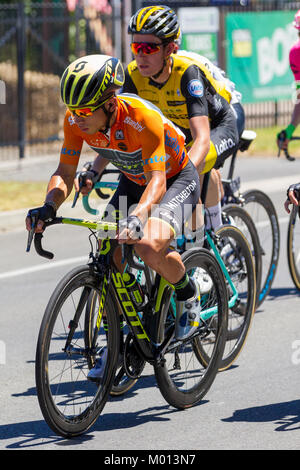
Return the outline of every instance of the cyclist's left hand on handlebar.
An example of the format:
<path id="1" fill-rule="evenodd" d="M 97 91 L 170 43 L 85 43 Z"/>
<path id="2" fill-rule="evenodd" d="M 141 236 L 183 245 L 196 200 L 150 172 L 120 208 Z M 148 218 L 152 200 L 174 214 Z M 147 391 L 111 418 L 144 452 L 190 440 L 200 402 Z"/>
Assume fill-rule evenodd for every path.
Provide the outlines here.
<path id="1" fill-rule="evenodd" d="M 119 232 L 117 236 L 120 243 L 135 243 L 143 238 L 143 234 L 142 223 L 138 217 L 134 215 L 130 215 L 125 219 L 119 220 Z"/>
<path id="2" fill-rule="evenodd" d="M 56 215 L 56 210 L 54 206 L 50 203 L 46 202 L 43 206 L 29 210 L 26 219 L 26 229 L 29 231 L 34 230 L 34 232 L 39 233 L 43 232 L 44 222 L 54 219 Z M 33 228 L 33 221 L 35 226 Z"/>

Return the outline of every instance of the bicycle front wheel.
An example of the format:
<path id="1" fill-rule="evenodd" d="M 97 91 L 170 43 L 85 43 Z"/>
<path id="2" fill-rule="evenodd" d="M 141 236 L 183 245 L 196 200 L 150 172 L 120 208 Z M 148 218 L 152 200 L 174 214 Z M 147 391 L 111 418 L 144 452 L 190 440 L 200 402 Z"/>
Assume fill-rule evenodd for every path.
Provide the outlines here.
<path id="1" fill-rule="evenodd" d="M 274 206 L 271 200 L 264 192 L 257 190 L 250 190 L 242 194 L 245 201 L 245 207 L 255 224 L 259 236 L 262 258 L 262 278 L 257 306 L 260 306 L 266 298 L 270 291 L 274 280 L 279 260 L 280 242 L 280 232 L 277 214 Z"/>
<path id="2" fill-rule="evenodd" d="M 125 364 L 124 363 L 125 359 L 124 354 L 124 340 L 127 336 L 129 331 L 127 325 L 120 324 L 121 332 L 120 341 L 120 353 L 119 355 L 116 373 L 110 393 L 113 396 L 118 396 L 123 394 L 130 390 L 134 386 L 138 379 L 130 377 L 126 374 Z M 95 324 L 97 320 L 99 306 L 97 301 L 98 299 L 98 292 L 92 292 L 89 297 L 86 308 L 85 316 L 86 328 L 85 326 L 86 342 L 87 345 L 91 345 L 93 342 L 95 328 Z M 90 356 L 89 360 L 90 362 L 89 367 L 94 367 L 94 358 Z M 121 316 L 119 321 L 123 323 L 123 317 Z"/>
<path id="3" fill-rule="evenodd" d="M 290 274 L 294 284 L 297 289 L 300 290 L 300 221 L 299 217 L 300 213 L 299 211 L 299 207 L 293 206 L 289 221 L 288 229 L 287 244 L 288 262 Z"/>
<path id="4" fill-rule="evenodd" d="M 226 338 L 228 314 L 228 308 L 227 291 L 222 271 L 214 256 L 205 249 L 196 250 L 192 249 L 181 255 L 188 275 L 193 276 L 197 270 L 210 279 L 211 285 L 210 291 L 201 297 L 201 308 L 202 322 L 194 337 L 184 340 L 173 340 L 169 345 L 161 361 L 153 365 L 158 386 L 165 400 L 172 406 L 179 409 L 188 408 L 198 403 L 207 393 L 215 379 L 224 350 Z M 168 334 L 169 329 L 174 327 L 176 310 L 171 289 L 166 289 L 163 295 L 160 323 L 160 337 L 157 339 L 161 342 Z M 198 351 L 202 342 L 206 342 L 202 346 L 209 356 L 209 362 L 204 366 L 198 359 Z"/>
<path id="5" fill-rule="evenodd" d="M 92 342 L 86 343 L 90 336 L 86 329 L 88 328 L 85 312 L 91 295 L 97 305 L 97 311 L 101 312 L 102 283 L 100 276 L 96 274 L 91 266 L 81 266 L 68 273 L 59 283 L 51 297 L 46 309 L 40 329 L 36 353 L 36 379 L 37 393 L 40 407 L 46 422 L 55 433 L 64 437 L 72 437 L 77 436 L 88 430 L 96 420 L 104 407 L 109 395 L 115 373 L 119 346 L 119 320 L 113 299 L 108 289 L 105 304 L 107 332 L 104 331 L 102 318 L 99 313 Z M 89 370 L 99 355 L 107 348 L 107 359 L 103 369 L 103 376 L 100 383 L 91 382 L 86 378 Z"/>

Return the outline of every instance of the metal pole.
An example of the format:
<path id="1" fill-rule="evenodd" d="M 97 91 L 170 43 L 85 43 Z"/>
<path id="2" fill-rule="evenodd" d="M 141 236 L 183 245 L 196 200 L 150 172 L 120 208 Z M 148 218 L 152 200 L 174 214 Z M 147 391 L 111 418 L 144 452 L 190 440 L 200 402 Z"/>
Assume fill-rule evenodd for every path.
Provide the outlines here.
<path id="1" fill-rule="evenodd" d="M 25 67 L 26 41 L 26 33 L 24 5 L 21 0 L 18 4 L 17 33 L 17 54 L 18 76 L 17 92 L 18 102 L 18 138 L 19 154 L 19 158 L 24 158 L 25 154 L 25 121 L 26 117 L 25 102 L 25 83 L 24 79 Z"/>
<path id="2" fill-rule="evenodd" d="M 131 1 L 129 0 L 125 0 L 124 3 L 124 12 L 123 29 L 124 47 L 124 61 L 126 65 L 132 60 L 132 55 L 130 47 L 131 36 L 127 34 L 128 26 L 132 14 L 131 5 Z"/>
<path id="3" fill-rule="evenodd" d="M 121 4 L 120 0 L 113 0 L 113 20 L 114 42 L 114 55 L 121 60 L 122 60 L 122 48 L 121 33 L 122 29 L 121 14 Z"/>

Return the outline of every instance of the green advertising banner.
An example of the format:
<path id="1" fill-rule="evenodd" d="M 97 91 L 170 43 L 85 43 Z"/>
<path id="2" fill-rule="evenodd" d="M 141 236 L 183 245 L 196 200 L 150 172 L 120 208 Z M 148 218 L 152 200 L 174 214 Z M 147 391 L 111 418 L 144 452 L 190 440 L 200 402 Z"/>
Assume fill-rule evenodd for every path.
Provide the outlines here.
<path id="1" fill-rule="evenodd" d="M 242 93 L 244 103 L 251 103 L 261 101 L 267 101 L 291 99 L 294 91 L 294 78 L 289 66 L 289 50 L 297 40 L 297 30 L 291 25 L 296 12 L 276 11 L 273 12 L 249 12 L 238 14 L 227 14 L 226 19 L 226 51 L 227 75 L 236 85 L 236 89 Z"/>
<path id="2" fill-rule="evenodd" d="M 195 52 L 206 57 L 214 63 L 218 63 L 218 54 L 217 33 L 207 32 L 209 33 L 198 33 L 182 34 L 182 39 L 181 48 L 188 51 Z"/>

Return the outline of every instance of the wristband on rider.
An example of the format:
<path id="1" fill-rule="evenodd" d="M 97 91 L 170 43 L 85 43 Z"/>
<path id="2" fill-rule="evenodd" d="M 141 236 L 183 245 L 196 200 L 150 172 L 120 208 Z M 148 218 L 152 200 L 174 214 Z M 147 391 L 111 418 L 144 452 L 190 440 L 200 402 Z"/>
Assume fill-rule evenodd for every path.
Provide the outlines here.
<path id="1" fill-rule="evenodd" d="M 285 130 L 286 134 L 286 138 L 289 140 L 290 140 L 296 127 L 294 125 L 290 124 L 289 124 Z"/>
<path id="2" fill-rule="evenodd" d="M 56 213 L 58 208 L 55 202 L 53 201 L 45 201 L 44 204 L 50 206 L 54 209 L 56 215 Z"/>

